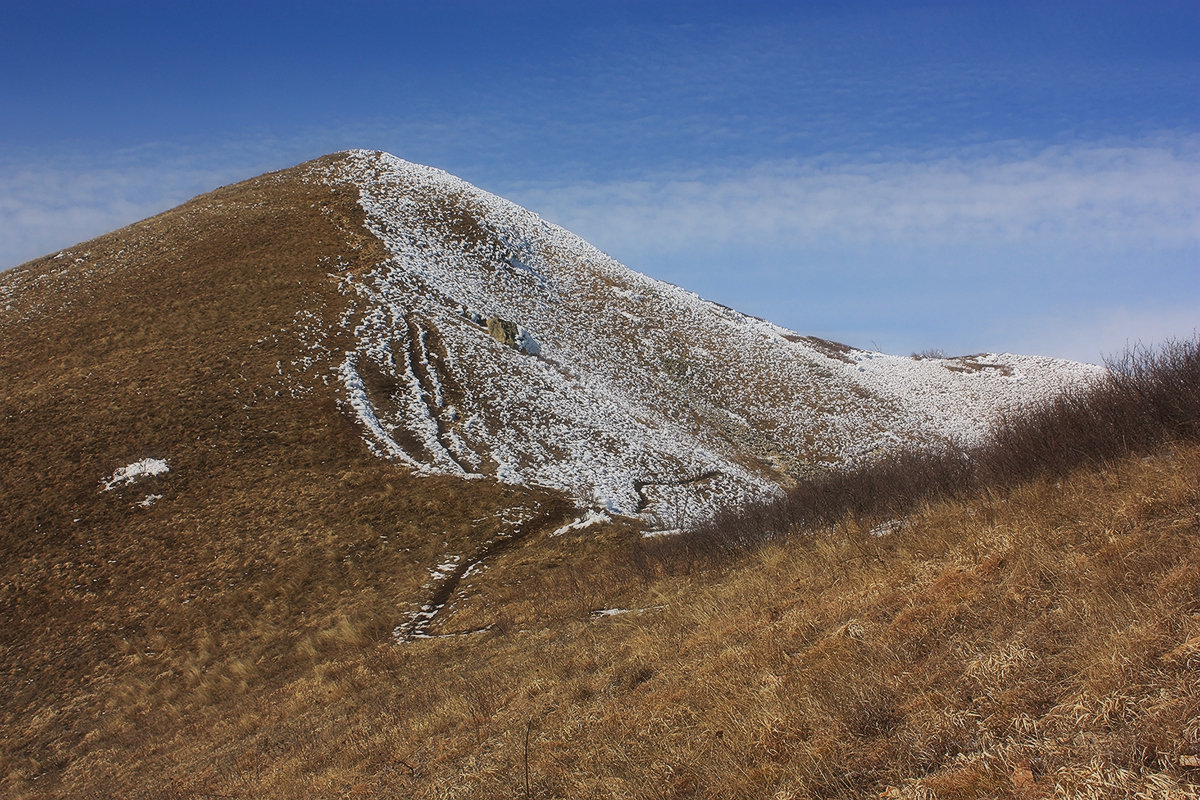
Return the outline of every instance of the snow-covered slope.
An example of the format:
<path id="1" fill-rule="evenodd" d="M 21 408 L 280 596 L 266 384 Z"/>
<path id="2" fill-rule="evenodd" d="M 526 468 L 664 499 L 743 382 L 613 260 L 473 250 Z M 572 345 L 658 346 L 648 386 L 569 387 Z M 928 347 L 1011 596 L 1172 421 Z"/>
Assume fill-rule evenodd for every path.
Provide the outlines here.
<path id="1" fill-rule="evenodd" d="M 1044 358 L 1004 355 L 919 360 L 866 352 L 804 336 L 706 301 L 687 291 L 628 269 L 576 236 L 513 204 L 440 171 L 378 152 L 352 151 L 321 166 L 314 179 L 358 187 L 368 229 L 381 239 L 392 257 L 368 272 L 331 265 L 352 308 L 337 321 L 312 319 L 307 334 L 316 361 L 327 362 L 372 451 L 416 471 L 542 485 L 570 492 L 579 503 L 673 527 L 748 499 L 768 497 L 805 472 L 873 457 L 905 442 L 931 443 L 976 437 L 996 411 L 1040 397 L 1094 373 L 1094 367 Z M 352 334 L 353 347 L 337 354 L 327 350 L 335 332 Z"/>

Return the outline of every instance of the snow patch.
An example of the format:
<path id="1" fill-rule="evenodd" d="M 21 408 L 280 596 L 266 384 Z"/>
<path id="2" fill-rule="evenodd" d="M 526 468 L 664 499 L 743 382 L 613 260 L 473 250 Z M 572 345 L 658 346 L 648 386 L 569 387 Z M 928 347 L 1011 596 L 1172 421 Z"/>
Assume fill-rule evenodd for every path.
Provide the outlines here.
<path id="1" fill-rule="evenodd" d="M 667 528 L 665 529 L 658 529 L 644 530 L 642 533 L 643 538 L 653 538 L 679 535 L 685 532 L 682 528 Z"/>
<path id="2" fill-rule="evenodd" d="M 448 559 L 434 568 L 429 570 L 430 578 L 436 582 L 439 582 L 450 576 L 458 566 L 461 560 L 461 556 L 457 555 L 450 555 Z"/>
<path id="3" fill-rule="evenodd" d="M 348 182 L 358 189 L 366 227 L 383 243 L 391 257 L 364 273 L 339 274 L 337 283 L 352 305 L 328 337 L 345 334 L 352 343 L 336 373 L 372 451 L 424 475 L 444 474 L 553 488 L 656 529 L 650 535 L 667 535 L 726 509 L 779 496 L 790 481 L 814 471 L 866 461 L 907 445 L 973 441 L 998 411 L 1022 406 L 1099 372 L 1093 366 L 1033 357 L 985 355 L 954 359 L 912 359 L 867 352 L 807 337 L 701 299 L 691 292 L 632 271 L 564 229 L 442 171 L 376 152 L 352 150 L 325 175 L 330 183 Z M 498 347 L 483 322 L 494 317 L 517 327 L 515 347 Z"/>
<path id="4" fill-rule="evenodd" d="M 584 516 L 555 530 L 549 534 L 552 537 L 559 536 L 574 530 L 579 530 L 597 524 L 607 523 L 612 521 L 610 516 L 603 511 L 589 510 Z"/>
<path id="5" fill-rule="evenodd" d="M 906 525 L 905 521 L 900 519 L 890 519 L 882 522 L 872 527 L 868 532 L 871 537 L 884 537 L 901 531 Z"/>
<path id="6" fill-rule="evenodd" d="M 169 466 L 165 460 L 152 458 L 144 458 L 138 461 L 117 469 L 108 479 L 101 482 L 103 491 L 108 491 L 134 483 L 145 477 L 154 477 L 169 472 Z"/>
<path id="7" fill-rule="evenodd" d="M 627 614 L 639 614 L 651 611 L 664 609 L 666 605 L 655 605 L 638 608 L 609 608 L 592 611 L 590 615 L 592 619 L 596 619 Z"/>

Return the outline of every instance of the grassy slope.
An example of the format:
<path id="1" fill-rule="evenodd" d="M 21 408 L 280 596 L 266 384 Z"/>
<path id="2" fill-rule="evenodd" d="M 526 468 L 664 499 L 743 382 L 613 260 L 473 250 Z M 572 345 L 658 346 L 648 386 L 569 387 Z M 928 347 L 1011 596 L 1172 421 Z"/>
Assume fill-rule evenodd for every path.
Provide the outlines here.
<path id="1" fill-rule="evenodd" d="M 362 233 L 357 191 L 304 182 L 303 167 L 218 190 L 154 218 L 3 274 L 0 283 L 20 286 L 0 320 L 0 498 L 0 669 L 6 688 L 1 710 L 0 783 L 6 796 L 71 795 L 172 774 L 174 742 L 222 734 L 215 712 L 318 662 L 331 643 L 381 641 L 422 596 L 426 570 L 449 548 L 466 549 L 495 531 L 480 519 L 515 506 L 538 507 L 550 525 L 563 514 L 558 500 L 541 493 L 449 479 L 415 480 L 369 454 L 330 388 L 294 395 L 280 372 L 303 358 L 297 310 L 336 320 L 344 302 L 329 271 L 366 268 L 387 255 Z M 115 469 L 144 457 L 166 458 L 171 473 L 119 491 L 101 492 L 101 484 Z M 150 492 L 164 495 L 151 508 L 136 506 Z"/>
<path id="2" fill-rule="evenodd" d="M 1186 766 L 1200 749 L 1200 447 L 1189 446 L 1022 485 L 1010 491 L 922 507 L 897 534 L 872 538 L 851 520 L 825 535 L 770 544 L 725 570 L 659 578 L 621 554 L 624 532 L 589 529 L 554 539 L 534 538 L 498 558 L 444 625 L 463 629 L 502 610 L 506 623 L 486 634 L 421 641 L 403 646 L 333 631 L 311 638 L 312 655 L 285 676 L 242 674 L 236 662 L 216 666 L 209 681 L 168 698 L 144 699 L 147 658 L 113 679 L 111 714 L 123 718 L 147 702 L 140 735 L 78 747 L 59 787 L 65 796 L 205 796 L 524 797 L 526 764 L 534 797 L 859 797 L 867 795 L 952 798 L 1061 796 L 1166 798 L 1195 796 L 1197 771 Z M 645 612 L 595 619 L 588 612 L 613 605 L 648 608 Z M 10 773 L 10 787 L 46 797 Z"/>
<path id="3" fill-rule="evenodd" d="M 0 670 L 9 689 L 1 706 L 0 788 L 12 797 L 858 797 L 1125 796 L 1177 797 L 1195 794 L 1193 757 L 1200 754 L 1200 447 L 1179 445 L 1093 467 L 916 506 L 902 531 L 874 538 L 854 516 L 819 534 L 773 542 L 680 575 L 617 524 L 548 537 L 566 511 L 554 497 L 478 482 L 410 478 L 369 455 L 330 393 L 277 397 L 261 388 L 285 388 L 275 365 L 300 359 L 295 310 L 336 317 L 341 301 L 322 259 L 357 252 L 356 269 L 383 257 L 359 231 L 353 196 L 294 181 L 294 173 L 243 183 L 77 249 L 92 277 L 57 277 L 54 258 L 23 267 L 20 276 L 50 276 L 23 296 L 42 313 L 0 318 L 0 451 L 11 466 L 3 474 Z M 493 533 L 482 520 L 504 508 L 539 505 L 541 519 L 530 536 L 491 559 L 435 629 L 447 633 L 492 625 L 488 633 L 395 645 L 388 636 L 448 543 L 458 550 Z M 172 473 L 122 493 L 100 493 L 98 484 L 116 468 L 146 455 L 168 458 Z M 590 612 L 615 605 L 644 611 L 594 619 Z M 134 506 L 151 489 L 165 497 L 148 510 Z"/>

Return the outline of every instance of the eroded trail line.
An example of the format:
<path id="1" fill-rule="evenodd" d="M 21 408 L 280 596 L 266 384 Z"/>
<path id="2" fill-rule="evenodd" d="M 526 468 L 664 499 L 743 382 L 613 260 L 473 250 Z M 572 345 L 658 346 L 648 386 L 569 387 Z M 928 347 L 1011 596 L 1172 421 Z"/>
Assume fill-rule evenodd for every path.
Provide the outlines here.
<path id="1" fill-rule="evenodd" d="M 446 418 L 447 413 L 446 404 L 442 383 L 431 356 L 429 340 L 431 336 L 436 344 L 439 338 L 437 328 L 430 322 L 421 320 L 414 314 L 405 314 L 404 321 L 407 330 L 406 343 L 406 355 L 411 373 L 416 382 L 417 393 L 425 405 L 427 414 L 435 427 L 434 438 L 446 456 L 466 474 L 471 474 L 475 471 L 455 453 L 450 436 L 451 424 Z"/>
<path id="2" fill-rule="evenodd" d="M 398 643 L 405 643 L 420 639 L 437 638 L 478 633 L 488 630 L 491 626 L 475 631 L 450 632 L 437 634 L 431 633 L 431 628 L 441 612 L 454 596 L 464 578 L 483 561 L 502 552 L 530 534 L 560 524 L 562 515 L 559 511 L 536 513 L 541 507 L 539 503 L 533 510 L 534 514 L 530 519 L 513 523 L 512 529 L 499 531 L 481 544 L 467 557 L 440 565 L 426 602 L 403 623 L 394 629 L 393 635 Z"/>
<path id="3" fill-rule="evenodd" d="M 644 491 L 645 487 L 659 486 L 676 487 L 687 486 L 720 476 L 721 472 L 717 470 L 710 470 L 694 476 L 677 480 L 663 480 L 659 481 L 641 480 L 634 480 L 633 486 L 638 496 L 637 512 L 642 512 L 647 508 L 650 502 Z"/>

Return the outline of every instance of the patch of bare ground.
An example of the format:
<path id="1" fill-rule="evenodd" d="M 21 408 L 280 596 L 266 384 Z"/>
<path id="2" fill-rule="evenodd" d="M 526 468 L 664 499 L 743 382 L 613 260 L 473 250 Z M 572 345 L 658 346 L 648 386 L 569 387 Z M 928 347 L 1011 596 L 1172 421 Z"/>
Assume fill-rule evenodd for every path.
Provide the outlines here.
<path id="1" fill-rule="evenodd" d="M 849 356 L 853 349 L 844 344 L 813 336 L 802 336 L 785 333 L 784 338 L 794 342 L 804 342 L 815 348 L 820 352 L 830 358 L 840 360 L 846 363 L 854 363 Z"/>

